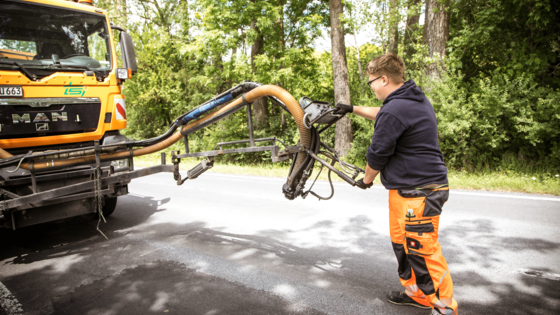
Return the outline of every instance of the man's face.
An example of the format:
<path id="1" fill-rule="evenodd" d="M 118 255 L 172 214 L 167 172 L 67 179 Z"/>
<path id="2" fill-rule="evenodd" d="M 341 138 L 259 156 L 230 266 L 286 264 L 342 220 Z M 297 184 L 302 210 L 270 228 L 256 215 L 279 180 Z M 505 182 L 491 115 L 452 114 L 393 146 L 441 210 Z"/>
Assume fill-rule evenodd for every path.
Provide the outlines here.
<path id="1" fill-rule="evenodd" d="M 383 88 L 386 86 L 387 81 L 387 77 L 376 74 L 369 74 L 369 81 L 376 79 L 370 84 L 370 88 L 374 91 L 376 98 L 383 101 L 386 97 L 383 92 Z"/>

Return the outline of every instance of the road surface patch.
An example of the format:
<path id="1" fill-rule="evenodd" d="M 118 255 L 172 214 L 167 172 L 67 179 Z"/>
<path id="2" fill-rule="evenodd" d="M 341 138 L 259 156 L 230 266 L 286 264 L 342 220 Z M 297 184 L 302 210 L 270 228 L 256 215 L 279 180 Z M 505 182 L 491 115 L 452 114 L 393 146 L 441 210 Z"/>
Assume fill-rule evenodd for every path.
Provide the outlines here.
<path id="1" fill-rule="evenodd" d="M 206 314 L 220 315 L 257 314 L 299 314 L 320 315 L 324 313 L 299 305 L 295 305 L 280 297 L 264 291 L 251 289 L 236 283 L 202 273 L 186 268 L 184 264 L 171 261 L 156 261 L 152 263 L 123 270 L 121 273 L 77 287 L 73 292 L 53 298 L 54 314 L 136 314 L 155 313 L 201 315 Z"/>

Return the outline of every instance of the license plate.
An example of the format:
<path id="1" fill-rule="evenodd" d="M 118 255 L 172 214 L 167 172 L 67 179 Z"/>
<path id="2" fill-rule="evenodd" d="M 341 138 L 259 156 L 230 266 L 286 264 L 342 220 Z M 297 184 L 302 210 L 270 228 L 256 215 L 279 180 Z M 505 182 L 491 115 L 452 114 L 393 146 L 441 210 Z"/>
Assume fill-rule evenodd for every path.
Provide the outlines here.
<path id="1" fill-rule="evenodd" d="M 23 90 L 21 86 L 0 86 L 0 97 L 23 97 Z"/>

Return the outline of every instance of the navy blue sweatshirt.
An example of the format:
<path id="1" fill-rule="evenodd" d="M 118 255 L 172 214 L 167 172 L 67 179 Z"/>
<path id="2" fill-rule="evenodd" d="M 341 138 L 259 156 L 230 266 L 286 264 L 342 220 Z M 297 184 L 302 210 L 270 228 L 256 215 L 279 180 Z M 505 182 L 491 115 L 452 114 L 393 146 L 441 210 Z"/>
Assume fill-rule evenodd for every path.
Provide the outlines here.
<path id="1" fill-rule="evenodd" d="M 367 151 L 367 161 L 370 168 L 381 171 L 381 183 L 388 189 L 411 189 L 430 184 L 447 184 L 447 169 L 443 159 L 443 155 L 439 148 L 437 122 L 434 109 L 429 101 L 413 80 L 409 80 L 396 90 L 391 93 L 385 100 L 381 109 L 376 117 L 375 128 L 371 144 Z"/>

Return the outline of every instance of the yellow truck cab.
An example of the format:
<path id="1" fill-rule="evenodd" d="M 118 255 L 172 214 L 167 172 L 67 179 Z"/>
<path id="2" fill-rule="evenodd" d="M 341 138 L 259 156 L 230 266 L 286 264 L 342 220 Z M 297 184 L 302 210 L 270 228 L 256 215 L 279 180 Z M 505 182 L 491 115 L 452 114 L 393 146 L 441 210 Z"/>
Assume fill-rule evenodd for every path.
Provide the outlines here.
<path id="1" fill-rule="evenodd" d="M 104 10 L 91 6 L 91 1 L 78 2 L 55 0 L 40 1 L 30 0 L 26 1 L 2 1 L 0 7 L 0 105 L 2 109 L 0 119 L 0 147 L 6 150 L 19 151 L 30 148 L 65 144 L 69 145 L 102 139 L 107 133 L 115 134 L 126 127 L 126 109 L 124 97 L 121 93 L 121 83 L 137 71 L 131 45 L 126 49 L 131 49 L 132 57 L 128 60 L 130 64 L 119 69 L 111 26 Z M 127 33 L 121 32 L 121 39 L 131 39 Z"/>
<path id="2" fill-rule="evenodd" d="M 136 73 L 136 63 L 132 39 L 121 27 L 111 25 L 105 10 L 92 6 L 92 0 L 65 1 L 61 0 L 2 0 L 0 4 L 0 148 L 12 155 L 31 154 L 117 143 L 128 140 L 118 132 L 127 126 L 125 99 L 121 91 L 122 83 Z M 69 175 L 63 181 L 35 174 L 28 170 L 0 167 L 0 192 L 5 200 L 62 187 L 91 178 L 92 174 L 74 177 Z M 91 206 L 85 206 L 87 198 L 76 199 L 69 207 L 73 210 L 57 215 L 53 209 L 51 215 L 42 219 L 36 219 L 48 211 L 43 211 L 33 219 L 29 219 L 29 211 L 39 207 L 29 205 L 19 206 L 14 210 L 28 208 L 24 211 L 10 212 L 10 218 L 5 213 L 0 219 L 8 226 L 15 228 L 94 211 Z M 126 194 L 126 182 L 120 182 L 120 191 L 114 191 L 104 194 L 104 210 L 110 213 L 116 204 L 116 195 Z M 103 166 L 112 165 L 117 168 L 128 167 L 129 160 L 104 162 Z M 118 34 L 122 64 L 119 64 L 114 34 Z M 68 172 L 68 169 L 58 169 L 56 173 Z M 76 207 L 82 207 L 82 211 L 74 211 Z M 88 166 L 81 166 L 82 171 Z"/>

